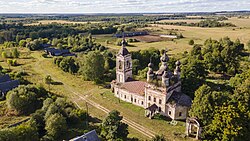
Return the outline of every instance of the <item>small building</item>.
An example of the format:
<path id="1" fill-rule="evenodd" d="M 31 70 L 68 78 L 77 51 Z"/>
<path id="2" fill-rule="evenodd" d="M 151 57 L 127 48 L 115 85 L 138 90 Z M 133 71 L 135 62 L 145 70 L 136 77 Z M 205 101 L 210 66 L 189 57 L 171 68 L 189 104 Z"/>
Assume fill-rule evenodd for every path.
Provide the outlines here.
<path id="1" fill-rule="evenodd" d="M 100 141 L 100 140 L 95 130 L 93 130 L 83 135 L 70 140 L 71 141 Z"/>
<path id="2" fill-rule="evenodd" d="M 114 37 L 118 38 L 127 37 L 140 36 L 149 35 L 148 32 L 144 31 L 140 31 L 142 32 L 130 32 L 124 33 L 126 32 L 119 34 L 115 34 Z"/>
<path id="3" fill-rule="evenodd" d="M 177 39 L 178 38 L 177 35 L 160 35 L 160 37 L 165 38 Z"/>
<path id="4" fill-rule="evenodd" d="M 0 93 L 1 97 L 4 97 L 7 93 L 9 91 L 19 86 L 20 84 L 19 80 L 11 80 L 10 76 L 6 74 L 7 75 L 0 76 Z"/>
<path id="5" fill-rule="evenodd" d="M 157 113 L 168 117 L 174 120 L 185 120 L 188 116 L 188 110 L 190 109 L 192 102 L 191 98 L 185 94 L 181 90 L 181 84 L 180 73 L 181 75 L 180 65 L 181 65 L 179 61 L 176 62 L 176 68 L 173 73 L 168 69 L 167 63 L 169 59 L 166 53 L 164 53 L 160 60 L 161 60 L 161 65 L 158 71 L 154 72 L 152 68 L 153 64 L 151 63 L 148 64 L 147 81 L 134 81 L 132 77 L 132 56 L 126 48 L 126 42 L 124 38 L 122 42 L 122 47 L 118 53 L 116 57 L 116 80 L 111 81 L 111 87 L 113 92 L 115 96 L 122 100 L 144 108 L 145 110 L 145 116 L 151 118 Z"/>
<path id="6" fill-rule="evenodd" d="M 75 56 L 75 54 L 72 54 L 69 49 L 61 49 L 51 48 L 47 48 L 43 50 L 49 55 L 52 56 L 64 56 L 62 57 L 71 56 Z"/>

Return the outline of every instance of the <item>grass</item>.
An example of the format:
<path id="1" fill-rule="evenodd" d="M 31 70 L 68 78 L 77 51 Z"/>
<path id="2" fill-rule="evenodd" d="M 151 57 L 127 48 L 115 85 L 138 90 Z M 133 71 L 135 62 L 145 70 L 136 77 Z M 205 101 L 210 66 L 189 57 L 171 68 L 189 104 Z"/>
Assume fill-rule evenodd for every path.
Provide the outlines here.
<path id="1" fill-rule="evenodd" d="M 165 41 L 146 43 L 147 42 L 142 42 L 128 43 L 132 46 L 127 46 L 127 49 L 130 51 L 134 51 L 143 50 L 151 48 L 162 49 L 166 49 L 166 48 L 170 51 L 167 53 L 172 54 L 184 53 L 182 52 L 187 51 L 188 51 L 192 49 L 192 46 L 188 45 L 189 39 L 185 38 L 181 39 L 180 39 L 172 41 Z M 100 43 L 111 49 L 118 51 L 121 47 L 116 45 L 116 40 L 118 39 L 111 36 L 113 35 L 101 35 L 97 36 L 94 36 L 96 42 Z M 110 41 L 109 42 L 109 44 L 106 44 L 106 40 Z"/>
<path id="2" fill-rule="evenodd" d="M 41 24 L 45 25 L 53 23 L 64 24 L 85 24 L 89 22 L 75 22 L 64 20 L 41 20 L 35 23 L 27 24 L 24 25 L 27 26 L 33 26 Z M 93 23 L 100 23 L 98 22 L 90 22 Z"/>

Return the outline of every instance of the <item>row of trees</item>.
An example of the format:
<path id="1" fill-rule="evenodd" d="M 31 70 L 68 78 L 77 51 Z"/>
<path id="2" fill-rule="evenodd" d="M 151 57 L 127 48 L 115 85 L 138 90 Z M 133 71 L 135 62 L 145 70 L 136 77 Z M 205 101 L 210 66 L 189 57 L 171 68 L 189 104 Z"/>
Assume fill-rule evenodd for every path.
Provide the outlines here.
<path id="1" fill-rule="evenodd" d="M 184 26 L 188 26 L 203 27 L 236 27 L 236 25 L 232 24 L 233 23 L 221 22 L 217 20 L 213 20 L 207 19 L 208 20 L 203 20 L 199 22 L 195 23 L 179 22 L 156 22 L 156 24 L 172 25 Z"/>

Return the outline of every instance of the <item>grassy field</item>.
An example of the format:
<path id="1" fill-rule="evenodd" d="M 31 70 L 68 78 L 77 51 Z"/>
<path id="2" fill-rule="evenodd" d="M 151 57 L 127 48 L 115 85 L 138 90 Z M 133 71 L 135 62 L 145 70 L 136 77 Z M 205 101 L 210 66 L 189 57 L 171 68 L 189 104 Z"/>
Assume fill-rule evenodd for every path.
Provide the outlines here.
<path id="1" fill-rule="evenodd" d="M 26 26 L 31 26 L 35 25 L 44 24 L 44 25 L 53 23 L 66 24 L 85 24 L 88 22 L 74 22 L 63 20 L 43 20 L 39 21 L 35 23 L 30 24 L 26 24 Z M 93 23 L 100 23 L 98 22 L 90 22 Z"/>
<path id="2" fill-rule="evenodd" d="M 162 20 L 160 21 L 161 23 L 168 22 L 166 23 L 177 22 L 182 22 L 193 23 L 197 23 L 201 21 L 203 19 L 182 19 L 178 20 Z"/>
<path id="3" fill-rule="evenodd" d="M 173 41 L 162 41 L 149 43 L 143 42 L 130 43 L 130 46 L 127 47 L 129 51 L 134 51 L 146 49 L 151 48 L 151 47 L 159 49 L 163 49 L 167 48 L 169 50 L 168 54 L 174 54 L 183 53 L 184 51 L 188 51 L 192 49 L 192 46 L 188 45 L 189 40 L 193 39 L 194 40 L 196 44 L 203 44 L 205 40 L 210 38 L 219 40 L 219 39 L 227 36 L 233 40 L 240 39 L 240 41 L 244 43 L 245 45 L 250 39 L 250 19 L 239 19 L 235 17 L 231 18 L 227 21 L 223 21 L 226 22 L 230 22 L 236 25 L 238 27 L 230 27 L 210 28 L 192 27 L 188 26 L 184 26 L 166 25 L 153 24 L 149 27 L 144 28 L 139 30 L 146 30 L 150 31 L 151 34 L 167 34 L 171 30 L 177 31 L 177 33 L 181 33 L 185 37 L 182 39 L 176 39 Z M 97 42 L 98 42 L 112 49 L 118 50 L 121 47 L 116 45 L 117 38 L 112 37 L 112 35 L 96 35 L 98 36 L 94 36 Z M 173 20 L 176 21 L 184 21 L 188 22 L 189 21 L 191 22 L 198 21 L 196 18 L 195 20 Z M 109 44 L 106 44 L 107 39 L 109 42 Z"/>

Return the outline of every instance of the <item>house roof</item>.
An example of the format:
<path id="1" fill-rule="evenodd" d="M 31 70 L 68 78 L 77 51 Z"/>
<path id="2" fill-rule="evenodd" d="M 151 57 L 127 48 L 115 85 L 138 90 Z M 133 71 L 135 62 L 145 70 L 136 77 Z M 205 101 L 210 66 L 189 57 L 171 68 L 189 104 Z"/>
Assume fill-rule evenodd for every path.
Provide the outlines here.
<path id="1" fill-rule="evenodd" d="M 11 90 L 19 86 L 20 84 L 19 80 L 10 80 L 12 81 L 8 81 L 6 82 L 0 83 L 0 91 L 4 93 L 6 93 Z"/>
<path id="2" fill-rule="evenodd" d="M 97 134 L 95 130 L 93 130 L 83 135 L 70 140 L 71 141 L 100 141 L 100 139 L 99 139 Z"/>
<path id="3" fill-rule="evenodd" d="M 44 49 L 48 52 L 49 52 L 53 54 L 65 54 L 71 52 L 67 49 L 63 49 L 49 48 Z"/>
<path id="4" fill-rule="evenodd" d="M 159 107 L 155 104 L 152 105 L 145 109 L 152 111 L 154 111 L 158 109 Z"/>
<path id="5" fill-rule="evenodd" d="M 126 90 L 132 93 L 139 94 L 137 95 L 144 96 L 145 94 L 145 88 L 146 82 L 140 81 L 132 81 L 130 82 L 126 82 L 121 85 L 121 88 Z"/>
<path id="6" fill-rule="evenodd" d="M 180 92 L 173 91 L 170 97 L 167 102 L 173 102 L 179 105 L 190 107 L 192 104 L 192 99 L 188 96 L 187 95 Z"/>
<path id="7" fill-rule="evenodd" d="M 6 75 L 0 76 L 0 83 L 7 82 L 7 81 L 11 81 L 11 79 L 9 75 L 7 73 Z"/>

